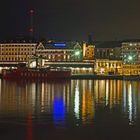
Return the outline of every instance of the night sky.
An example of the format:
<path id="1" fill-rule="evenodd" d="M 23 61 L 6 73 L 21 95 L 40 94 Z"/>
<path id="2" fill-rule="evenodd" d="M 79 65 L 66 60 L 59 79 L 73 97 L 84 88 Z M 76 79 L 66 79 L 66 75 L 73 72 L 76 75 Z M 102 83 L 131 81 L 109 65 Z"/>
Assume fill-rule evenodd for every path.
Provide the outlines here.
<path id="1" fill-rule="evenodd" d="M 87 40 L 88 35 L 92 34 L 94 40 L 116 40 L 132 38 L 130 39 L 140 38 L 140 0 L 1 0 L 0 9 L 0 37 L 21 35 L 25 36 L 29 35 L 28 31 L 29 29 L 30 21 L 29 10 L 34 8 L 34 33 L 35 37 L 48 39 L 51 38 L 58 40 Z"/>

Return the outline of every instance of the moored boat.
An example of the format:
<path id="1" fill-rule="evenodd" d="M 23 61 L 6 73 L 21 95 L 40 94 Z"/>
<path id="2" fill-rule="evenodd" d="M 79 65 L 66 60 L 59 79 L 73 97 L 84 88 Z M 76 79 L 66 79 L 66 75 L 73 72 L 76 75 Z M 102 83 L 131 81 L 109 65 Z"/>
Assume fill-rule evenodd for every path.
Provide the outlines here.
<path id="1" fill-rule="evenodd" d="M 25 69 L 21 68 L 23 69 L 3 69 L 2 72 L 2 77 L 5 79 L 67 79 L 71 77 L 71 70 L 69 69 L 49 69 L 43 68 L 39 69 L 23 68 Z"/>

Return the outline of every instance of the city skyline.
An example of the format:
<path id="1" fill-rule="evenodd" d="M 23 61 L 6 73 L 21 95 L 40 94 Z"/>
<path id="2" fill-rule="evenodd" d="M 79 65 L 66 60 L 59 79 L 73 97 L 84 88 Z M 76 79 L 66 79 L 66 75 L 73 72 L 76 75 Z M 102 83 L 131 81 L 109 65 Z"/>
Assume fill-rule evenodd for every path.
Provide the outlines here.
<path id="1" fill-rule="evenodd" d="M 21 35 L 25 36 L 29 35 L 30 21 L 30 10 L 33 9 L 34 11 L 33 22 L 34 32 L 34 36 L 38 38 L 43 38 L 47 39 L 51 38 L 61 40 L 88 40 L 88 34 L 92 34 L 94 40 L 118 40 L 132 38 L 140 38 L 139 26 L 140 22 L 139 15 L 140 10 L 139 7 L 140 2 L 137 0 L 130 1 L 122 0 L 124 1 L 119 0 L 115 1 L 108 0 L 108 2 L 104 1 L 90 0 L 65 1 L 47 0 L 49 1 L 42 0 L 41 2 L 37 0 L 33 0 L 27 1 L 28 0 L 20 1 L 16 0 L 10 1 L 6 0 L 6 1 L 3 0 L 1 4 L 1 10 L 0 14 L 1 20 L 0 32 L 1 37 L 14 36 Z"/>

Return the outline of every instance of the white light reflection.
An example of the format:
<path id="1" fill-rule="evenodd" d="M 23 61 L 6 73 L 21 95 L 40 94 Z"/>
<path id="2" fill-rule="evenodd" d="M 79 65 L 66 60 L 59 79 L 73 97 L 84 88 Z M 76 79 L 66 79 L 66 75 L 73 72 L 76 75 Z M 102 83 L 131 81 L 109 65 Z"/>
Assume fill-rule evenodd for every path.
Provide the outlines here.
<path id="1" fill-rule="evenodd" d="M 36 84 L 34 83 L 32 83 L 31 87 L 32 99 L 32 105 L 35 106 L 36 100 Z"/>
<path id="2" fill-rule="evenodd" d="M 137 99 L 136 95 L 139 89 L 136 81 L 134 83 L 133 81 L 133 85 L 132 88 L 134 85 L 134 89 L 133 87 L 132 89 L 133 103 L 133 121 L 135 121 L 137 117 Z"/>
<path id="3" fill-rule="evenodd" d="M 0 78 L 0 103 L 1 105 L 1 95 L 2 91 L 1 90 L 2 90 L 1 85 L 2 85 L 1 80 Z"/>
<path id="4" fill-rule="evenodd" d="M 45 101 L 44 88 L 45 87 L 44 82 L 42 82 L 41 89 L 41 112 L 44 112 L 45 111 L 44 107 L 45 103 L 44 105 Z"/>
<path id="5" fill-rule="evenodd" d="M 106 84 L 106 92 L 105 101 L 106 107 L 108 105 L 109 93 L 109 84 L 107 79 Z"/>
<path id="6" fill-rule="evenodd" d="M 126 111 L 126 81 L 124 79 L 123 84 L 123 107 L 125 113 Z"/>
<path id="7" fill-rule="evenodd" d="M 79 119 L 80 118 L 79 114 L 80 116 L 79 111 L 79 100 L 80 102 L 79 97 L 79 92 L 78 81 L 77 81 L 75 89 L 75 97 L 74 104 L 75 102 L 74 110 L 76 118 Z"/>
<path id="8" fill-rule="evenodd" d="M 132 125 L 133 121 L 131 120 L 133 119 L 132 116 L 133 115 L 132 110 L 132 86 L 130 82 L 129 86 L 128 97 L 128 105 L 129 119 L 129 125 Z"/>

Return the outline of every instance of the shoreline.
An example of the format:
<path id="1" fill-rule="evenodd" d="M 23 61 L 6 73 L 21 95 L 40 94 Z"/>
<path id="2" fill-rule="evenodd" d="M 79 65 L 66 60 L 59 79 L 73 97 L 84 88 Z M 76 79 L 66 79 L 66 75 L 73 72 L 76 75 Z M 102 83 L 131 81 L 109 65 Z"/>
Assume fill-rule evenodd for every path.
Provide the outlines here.
<path id="1" fill-rule="evenodd" d="M 89 75 L 73 75 L 72 74 L 71 79 L 111 79 L 114 80 L 112 79 L 117 80 L 140 80 L 140 76 L 130 76 L 116 75 L 95 75 L 91 74 Z"/>
<path id="2" fill-rule="evenodd" d="M 90 80 L 94 79 L 92 80 L 96 79 L 99 80 L 97 79 L 102 80 L 106 79 L 113 80 L 140 80 L 140 76 L 130 75 L 127 76 L 123 75 L 101 75 L 87 74 L 74 74 L 73 76 L 72 74 L 70 78 L 63 79 L 59 78 L 61 79 L 58 78 L 54 79 L 56 78 L 48 79 L 46 77 L 46 80 L 66 80 L 81 79 L 92 79 Z M 45 80 L 45 78 L 32 78 L 35 80 L 41 80 L 41 79 Z M 3 77 L 1 73 L 0 75 L 0 79 L 3 79 Z M 25 80 L 30 80 L 30 78 L 26 78 Z"/>

